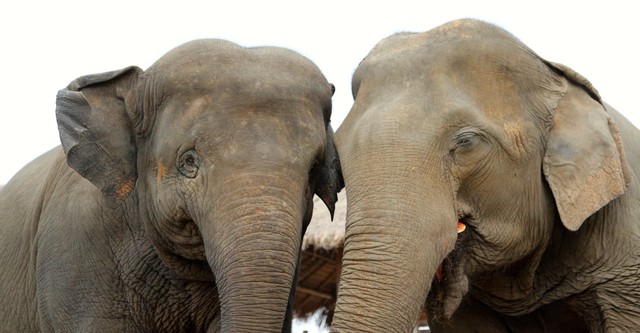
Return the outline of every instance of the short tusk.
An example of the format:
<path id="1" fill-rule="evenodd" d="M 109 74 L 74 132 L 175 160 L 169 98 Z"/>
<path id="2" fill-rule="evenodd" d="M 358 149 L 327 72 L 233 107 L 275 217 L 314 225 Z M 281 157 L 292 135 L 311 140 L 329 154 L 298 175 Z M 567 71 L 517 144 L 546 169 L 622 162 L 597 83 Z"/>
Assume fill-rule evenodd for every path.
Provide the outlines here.
<path id="1" fill-rule="evenodd" d="M 457 227 L 457 232 L 460 233 L 464 232 L 466 229 L 466 225 L 463 223 L 459 221 L 458 220 Z"/>

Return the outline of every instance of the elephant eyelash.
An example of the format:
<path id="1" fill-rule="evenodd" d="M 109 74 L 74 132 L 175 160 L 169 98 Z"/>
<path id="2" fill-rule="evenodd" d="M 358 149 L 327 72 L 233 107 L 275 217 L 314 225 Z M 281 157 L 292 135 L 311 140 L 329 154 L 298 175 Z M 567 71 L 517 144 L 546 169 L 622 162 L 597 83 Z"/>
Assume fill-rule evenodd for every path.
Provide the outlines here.
<path id="1" fill-rule="evenodd" d="M 468 136 L 466 136 L 464 137 L 458 138 L 456 142 L 456 146 L 459 146 L 466 145 L 470 144 L 473 138 Z"/>
<path id="2" fill-rule="evenodd" d="M 454 145 L 451 151 L 461 148 L 465 148 L 471 145 L 477 140 L 478 136 L 478 134 L 473 132 L 467 132 L 456 135 L 456 136 L 454 140 Z"/>

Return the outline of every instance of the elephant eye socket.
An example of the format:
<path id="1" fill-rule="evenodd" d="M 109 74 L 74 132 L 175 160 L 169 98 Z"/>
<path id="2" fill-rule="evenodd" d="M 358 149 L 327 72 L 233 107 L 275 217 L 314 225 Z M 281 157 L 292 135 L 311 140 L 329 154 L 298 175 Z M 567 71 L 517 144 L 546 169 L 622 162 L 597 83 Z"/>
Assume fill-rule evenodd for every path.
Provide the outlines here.
<path id="1" fill-rule="evenodd" d="M 195 150 L 189 150 L 180 156 L 178 163 L 178 168 L 181 173 L 185 176 L 190 178 L 194 178 L 197 174 L 200 166 L 200 160 L 199 156 Z"/>

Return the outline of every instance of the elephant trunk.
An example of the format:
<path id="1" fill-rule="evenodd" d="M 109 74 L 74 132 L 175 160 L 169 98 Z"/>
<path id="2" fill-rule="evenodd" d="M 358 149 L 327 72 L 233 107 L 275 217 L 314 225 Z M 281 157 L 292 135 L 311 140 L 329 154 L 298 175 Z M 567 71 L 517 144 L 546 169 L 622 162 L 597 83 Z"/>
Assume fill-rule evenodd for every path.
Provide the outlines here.
<path id="1" fill-rule="evenodd" d="M 440 264 L 456 244 L 456 220 L 452 194 L 447 194 L 442 175 L 437 174 L 437 169 L 414 164 L 388 151 L 383 155 L 367 154 L 355 154 L 345 157 L 342 164 L 348 193 L 348 210 L 342 270 L 337 304 L 331 332 L 362 332 L 366 331 L 393 332 L 409 332 L 414 329 L 421 309 L 424 305 L 432 281 Z M 373 156 L 382 156 L 386 163 L 372 161 Z M 417 186 L 425 181 L 434 186 Z M 364 163 L 357 158 L 368 158 Z"/>
<path id="2" fill-rule="evenodd" d="M 204 229 L 203 235 L 207 259 L 214 273 L 220 298 L 221 324 L 222 332 L 279 332 L 288 330 L 283 325 L 292 293 L 302 232 L 303 200 L 305 189 L 300 185 L 306 182 L 294 178 L 292 173 L 281 172 L 280 175 L 262 173 L 249 176 L 246 173 L 236 179 L 228 179 L 225 193 L 216 197 L 220 198 L 214 205 L 214 217 Z"/>

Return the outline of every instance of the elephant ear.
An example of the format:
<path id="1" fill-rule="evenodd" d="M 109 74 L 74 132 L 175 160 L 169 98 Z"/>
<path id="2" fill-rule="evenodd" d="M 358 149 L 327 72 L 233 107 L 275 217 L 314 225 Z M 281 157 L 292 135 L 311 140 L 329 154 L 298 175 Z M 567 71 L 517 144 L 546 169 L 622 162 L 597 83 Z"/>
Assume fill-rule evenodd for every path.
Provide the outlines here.
<path id="1" fill-rule="evenodd" d="M 547 64 L 567 79 L 567 88 L 552 116 L 552 123 L 543 164 L 543 171 L 553 193 L 562 223 L 569 230 L 576 231 L 588 217 L 624 193 L 630 181 L 628 167 L 624 154 L 622 143 L 617 127 L 610 117 L 602 103 L 599 95 L 588 80 L 569 68 L 559 64 L 549 63 Z"/>
<path id="2" fill-rule="evenodd" d="M 123 200 L 132 191 L 136 178 L 136 157 L 135 134 L 125 101 L 142 70 L 136 67 L 128 67 L 121 70 L 79 77 L 57 93 L 56 114 L 61 142 L 66 156 L 68 165 L 100 189 L 105 196 L 114 200 Z"/>
<path id="3" fill-rule="evenodd" d="M 331 219 L 333 219 L 335 208 L 335 204 L 338 199 L 337 194 L 344 186 L 344 182 L 343 178 L 338 154 L 334 144 L 333 138 L 334 134 L 332 127 L 327 124 L 327 143 L 325 149 L 324 163 L 321 168 L 317 176 L 315 184 L 315 193 L 325 204 L 329 210 L 331 215 Z"/>

